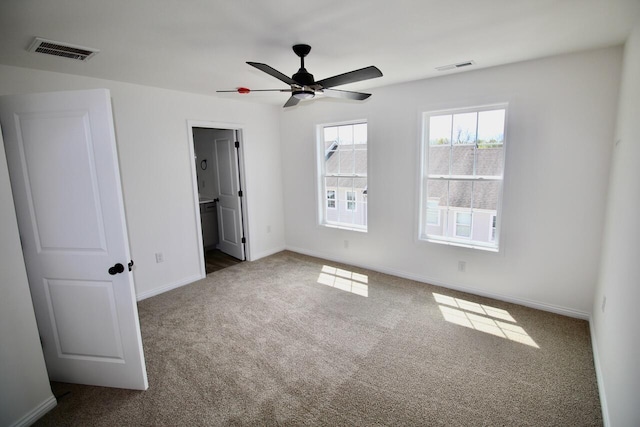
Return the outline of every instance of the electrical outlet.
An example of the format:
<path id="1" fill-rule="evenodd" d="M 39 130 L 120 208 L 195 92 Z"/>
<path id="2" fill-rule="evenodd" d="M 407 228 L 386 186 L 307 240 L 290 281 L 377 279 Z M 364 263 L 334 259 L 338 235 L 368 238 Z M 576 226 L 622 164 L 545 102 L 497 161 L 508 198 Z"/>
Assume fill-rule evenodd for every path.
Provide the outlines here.
<path id="1" fill-rule="evenodd" d="M 464 261 L 459 261 L 458 264 L 458 271 L 461 272 L 465 272 L 466 270 L 466 262 Z"/>
<path id="2" fill-rule="evenodd" d="M 162 252 L 157 252 L 159 253 L 155 253 L 156 263 L 162 263 L 164 261 L 163 254 Z"/>
<path id="3" fill-rule="evenodd" d="M 601 308 L 601 309 L 603 313 L 605 312 L 606 300 L 606 296 L 603 295 L 602 299 Z"/>
<path id="4" fill-rule="evenodd" d="M 347 249 L 349 248 L 349 242 L 348 240 L 344 240 L 344 248 Z"/>

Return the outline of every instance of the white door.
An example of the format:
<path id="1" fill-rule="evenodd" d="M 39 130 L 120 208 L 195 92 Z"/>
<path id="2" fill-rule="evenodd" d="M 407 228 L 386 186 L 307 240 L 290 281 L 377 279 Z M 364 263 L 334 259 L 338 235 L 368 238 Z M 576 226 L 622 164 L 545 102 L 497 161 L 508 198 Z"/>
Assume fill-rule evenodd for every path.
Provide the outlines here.
<path id="1" fill-rule="evenodd" d="M 148 386 L 132 276 L 127 266 L 130 259 L 109 90 L 90 90 L 0 97 L 0 116 L 17 216 L 29 282 L 39 331 L 50 379 L 56 381 L 145 390 Z"/>
<path id="2" fill-rule="evenodd" d="M 216 164 L 216 184 L 217 195 L 219 240 L 218 249 L 240 260 L 244 260 L 243 227 L 242 221 L 241 202 L 238 168 L 238 159 L 235 144 L 235 130 L 226 130 L 225 135 L 214 140 L 214 156 Z"/>

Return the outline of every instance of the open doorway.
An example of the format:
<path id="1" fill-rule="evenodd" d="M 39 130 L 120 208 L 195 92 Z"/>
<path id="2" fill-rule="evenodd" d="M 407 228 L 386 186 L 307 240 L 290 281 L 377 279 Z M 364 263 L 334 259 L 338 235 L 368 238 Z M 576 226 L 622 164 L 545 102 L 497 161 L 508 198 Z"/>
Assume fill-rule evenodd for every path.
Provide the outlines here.
<path id="1" fill-rule="evenodd" d="M 193 151 L 193 179 L 199 217 L 201 240 L 201 263 L 203 276 L 245 260 L 247 255 L 248 238 L 244 219 L 246 216 L 243 190 L 244 172 L 242 157 L 242 129 L 210 122 L 189 122 L 189 130 Z"/>

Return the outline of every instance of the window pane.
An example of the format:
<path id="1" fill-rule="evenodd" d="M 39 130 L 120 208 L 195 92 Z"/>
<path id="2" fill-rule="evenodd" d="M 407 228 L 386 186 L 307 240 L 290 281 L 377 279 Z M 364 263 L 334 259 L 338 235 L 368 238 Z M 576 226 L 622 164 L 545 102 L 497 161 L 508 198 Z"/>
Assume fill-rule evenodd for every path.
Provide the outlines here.
<path id="1" fill-rule="evenodd" d="M 451 175 L 463 175 L 472 176 L 473 174 L 475 145 L 459 145 L 451 147 Z"/>
<path id="2" fill-rule="evenodd" d="M 504 142 L 504 128 L 505 110 L 503 109 L 497 110 L 485 111 L 479 112 L 478 127 L 478 144 L 500 144 Z"/>
<path id="3" fill-rule="evenodd" d="M 353 126 L 353 132 L 354 144 L 366 144 L 367 142 L 367 124 L 357 124 Z"/>
<path id="4" fill-rule="evenodd" d="M 339 143 L 341 146 L 346 145 L 353 145 L 353 126 L 351 125 L 348 125 L 344 126 L 339 126 L 338 129 L 338 137 Z"/>
<path id="5" fill-rule="evenodd" d="M 469 209 L 471 208 L 472 182 L 464 181 L 449 181 L 449 207 L 465 208 Z"/>
<path id="6" fill-rule="evenodd" d="M 434 175 L 449 175 L 449 163 L 451 150 L 449 145 L 444 145 L 440 146 L 430 146 L 428 150 L 428 156 L 429 154 L 428 162 L 429 174 Z"/>
<path id="7" fill-rule="evenodd" d="M 428 180 L 426 185 L 427 189 L 427 193 L 426 198 L 427 202 L 425 223 L 423 225 L 423 229 L 426 234 L 437 236 L 444 236 L 446 231 L 446 222 L 448 185 L 448 181 L 432 180 Z"/>
<path id="8" fill-rule="evenodd" d="M 367 175 L 367 150 L 357 149 L 354 151 L 355 173 L 361 175 Z"/>
<path id="9" fill-rule="evenodd" d="M 440 116 L 431 116 L 429 126 L 429 145 L 449 145 L 451 139 L 452 119 L 452 115 L 444 115 Z"/>
<path id="10" fill-rule="evenodd" d="M 325 147 L 327 147 L 326 143 L 329 143 L 329 145 L 334 142 L 338 140 L 338 134 L 337 127 L 325 127 L 324 130 L 324 135 Z"/>
<path id="11" fill-rule="evenodd" d="M 354 178 L 338 178 L 339 196 L 339 198 L 341 194 L 344 200 L 344 197 L 345 191 L 352 191 Z"/>
<path id="12" fill-rule="evenodd" d="M 335 174 L 339 173 L 340 159 L 340 152 L 336 151 L 328 151 L 325 156 L 325 174 Z"/>
<path id="13" fill-rule="evenodd" d="M 456 217 L 455 230 L 455 237 L 471 238 L 471 230 L 472 214 L 469 212 L 456 212 L 455 217 Z"/>
<path id="14" fill-rule="evenodd" d="M 355 174 L 355 155 L 353 149 L 345 150 L 340 149 L 340 167 L 339 173 L 344 174 Z"/>
<path id="15" fill-rule="evenodd" d="M 502 176 L 503 170 L 503 162 L 504 156 L 503 149 L 503 145 L 485 145 L 481 146 L 479 145 L 476 151 L 476 175 L 481 176 Z"/>
<path id="16" fill-rule="evenodd" d="M 477 112 L 470 113 L 456 114 L 453 117 L 453 144 L 474 144 L 476 140 L 477 116 Z"/>
<path id="17" fill-rule="evenodd" d="M 494 213 L 497 211 L 499 192 L 500 192 L 500 182 L 490 181 L 488 182 L 475 182 L 473 188 L 474 189 L 473 196 L 473 208 L 491 211 Z"/>
<path id="18" fill-rule="evenodd" d="M 366 196 L 367 186 L 367 179 L 365 178 L 354 178 L 353 181 L 353 187 L 354 191 L 356 191 L 358 195 L 358 199 L 359 201 L 362 195 L 362 197 Z"/>

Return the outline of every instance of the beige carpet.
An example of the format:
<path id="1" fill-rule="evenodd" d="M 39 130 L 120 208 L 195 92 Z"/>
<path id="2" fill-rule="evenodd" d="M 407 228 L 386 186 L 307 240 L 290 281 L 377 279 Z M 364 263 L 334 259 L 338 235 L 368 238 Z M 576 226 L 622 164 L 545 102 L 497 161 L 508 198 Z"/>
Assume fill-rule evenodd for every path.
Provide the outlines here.
<path id="1" fill-rule="evenodd" d="M 54 393 L 60 397 L 58 407 L 39 421 L 38 425 L 116 426 L 196 425 L 295 425 L 560 426 L 602 425 L 601 414 L 587 322 L 325 261 L 289 252 L 283 252 L 255 262 L 247 262 L 210 274 L 206 279 L 141 302 L 139 308 L 150 388 L 142 392 L 54 383 Z"/>

